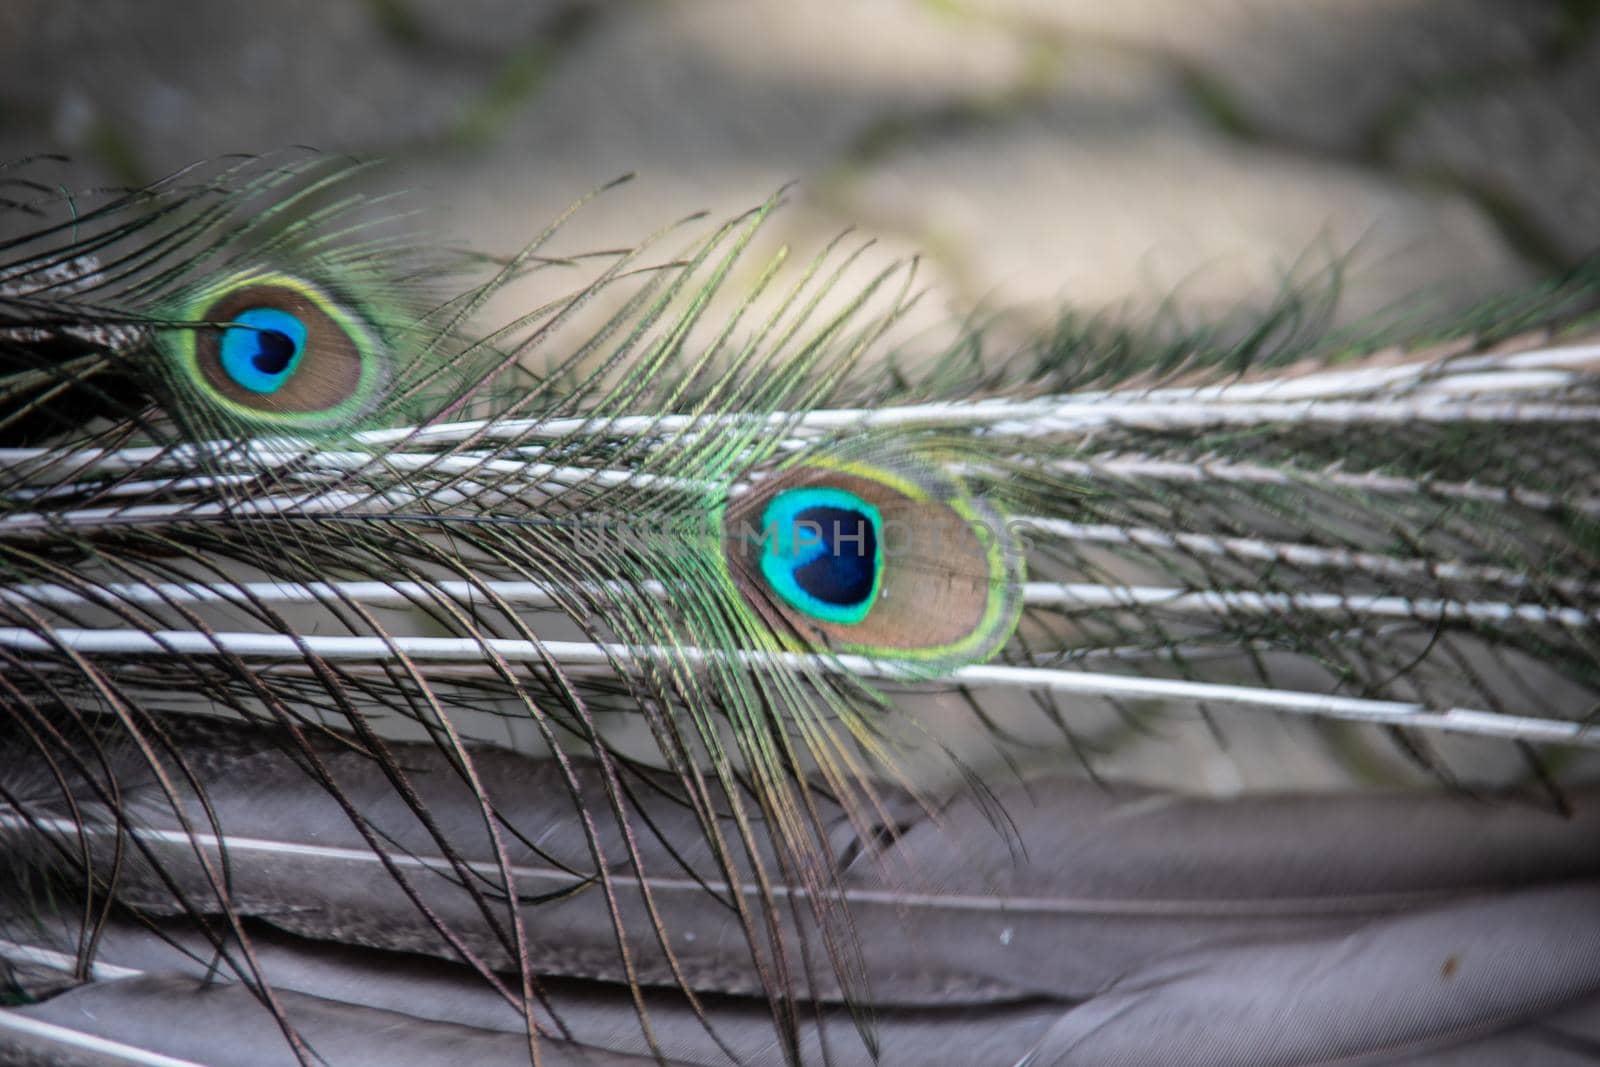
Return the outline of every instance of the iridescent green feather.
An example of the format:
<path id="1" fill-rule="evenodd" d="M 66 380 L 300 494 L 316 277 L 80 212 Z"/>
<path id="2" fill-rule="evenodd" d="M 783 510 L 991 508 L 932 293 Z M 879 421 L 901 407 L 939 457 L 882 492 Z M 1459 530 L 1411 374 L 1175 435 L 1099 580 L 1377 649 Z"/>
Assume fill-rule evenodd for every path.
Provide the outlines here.
<path id="1" fill-rule="evenodd" d="M 367 167 L 306 156 L 299 159 L 251 161 L 181 173 L 145 190 L 41 200 L 31 211 L 61 219 L 4 243 L 0 274 L 0 319 L 10 328 L 83 341 L 78 388 L 95 396 L 96 405 L 144 418 L 143 432 L 164 440 L 164 421 L 190 441 L 230 440 L 246 436 L 335 440 L 378 426 L 419 421 L 473 393 L 498 357 L 462 338 L 439 281 L 467 274 L 468 262 L 417 249 L 416 238 L 398 234 L 382 203 L 354 192 Z M 221 356 L 254 347 L 257 361 L 273 362 L 263 343 L 285 344 L 297 323 L 301 332 L 271 376 L 253 370 L 247 351 L 230 370 Z M 36 367 L 11 366 L 29 359 L 19 351 L 8 357 L 8 368 L 44 380 L 53 373 L 48 355 Z M 270 330 L 250 324 L 251 314 L 273 310 L 291 326 Z M 95 390 L 96 378 L 115 380 L 118 390 Z M 470 293 L 449 302 L 458 307 L 476 296 Z M 113 343 L 95 346 L 97 332 Z"/>

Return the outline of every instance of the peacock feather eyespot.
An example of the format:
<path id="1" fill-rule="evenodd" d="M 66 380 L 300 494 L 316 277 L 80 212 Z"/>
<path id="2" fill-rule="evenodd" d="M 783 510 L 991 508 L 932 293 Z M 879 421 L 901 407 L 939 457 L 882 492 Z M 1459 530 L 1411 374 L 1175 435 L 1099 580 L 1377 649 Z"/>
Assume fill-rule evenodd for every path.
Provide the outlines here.
<path id="1" fill-rule="evenodd" d="M 871 610 L 881 591 L 884 566 L 883 518 L 875 506 L 854 493 L 834 487 L 820 486 L 789 490 L 773 495 L 760 519 L 764 535 L 760 568 L 769 586 L 789 605 L 822 621 L 846 626 L 860 623 Z"/>
<path id="2" fill-rule="evenodd" d="M 898 661 L 920 673 L 939 674 L 991 658 L 1008 642 L 1020 617 L 1023 565 L 1021 549 L 1000 513 L 988 502 L 975 498 L 943 463 L 898 454 L 875 459 L 813 457 L 761 479 L 743 496 L 730 502 L 722 517 L 728 565 L 737 588 L 762 621 L 790 645 Z"/>
<path id="3" fill-rule="evenodd" d="M 288 431 L 331 431 L 354 424 L 380 404 L 388 376 L 385 343 L 371 319 L 317 284 L 283 273 L 245 273 L 230 278 L 197 294 L 176 316 L 185 327 L 164 332 L 163 344 L 183 391 L 247 426 Z"/>

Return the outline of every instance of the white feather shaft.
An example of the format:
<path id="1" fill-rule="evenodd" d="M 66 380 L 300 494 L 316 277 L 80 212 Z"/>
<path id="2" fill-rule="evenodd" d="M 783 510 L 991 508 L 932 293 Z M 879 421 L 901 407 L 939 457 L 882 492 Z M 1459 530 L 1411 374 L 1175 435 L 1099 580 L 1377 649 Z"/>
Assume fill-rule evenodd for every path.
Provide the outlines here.
<path id="1" fill-rule="evenodd" d="M 1462 401 L 1445 398 L 1385 398 L 1368 402 L 1309 400 L 1225 403 L 1210 399 L 1180 400 L 1149 399 L 1151 394 L 1138 394 L 1141 399 L 1110 401 L 1077 395 L 1067 398 L 954 402 L 875 409 L 824 409 L 801 413 L 635 416 L 596 418 L 497 420 L 492 426 L 482 423 L 443 424 L 418 430 L 407 442 L 440 444 L 481 434 L 495 440 L 521 441 L 585 436 L 685 438 L 729 424 L 780 427 L 799 435 L 893 428 L 982 426 L 997 434 L 1034 437 L 1115 427 L 1164 430 L 1216 425 L 1248 426 L 1279 422 L 1335 424 L 1339 425 L 1484 422 L 1523 423 L 1588 423 L 1600 421 L 1600 406 L 1512 401 Z"/>
<path id="2" fill-rule="evenodd" d="M 1209 386 L 1141 390 L 1122 389 L 1022 400 L 1000 399 L 909 405 L 880 409 L 828 409 L 805 412 L 778 411 L 765 413 L 477 420 L 369 431 L 356 436 L 355 442 L 376 451 L 319 452 L 291 439 L 260 439 L 246 443 L 227 441 L 62 453 L 43 448 L 0 448 L 0 466 L 12 468 L 38 462 L 110 472 L 133 470 L 153 464 L 241 466 L 256 470 L 307 462 L 358 467 L 375 460 L 432 465 L 442 458 L 425 452 L 408 459 L 390 447 L 436 447 L 478 438 L 488 442 L 525 442 L 571 436 L 645 437 L 690 435 L 730 423 L 788 426 L 801 436 L 859 428 L 935 426 L 981 426 L 1025 436 L 1118 425 L 1153 428 L 1309 420 L 1338 423 L 1424 421 L 1588 422 L 1600 419 L 1600 407 L 1581 405 L 1461 401 L 1455 396 L 1551 392 L 1593 376 L 1592 364 L 1600 363 L 1600 346 L 1589 345 L 1506 354 L 1485 354 L 1388 367 L 1351 369 Z M 444 469 L 477 463 L 478 456 L 449 457 Z M 1368 404 L 1339 399 L 1380 393 L 1390 393 Z"/>
<path id="3" fill-rule="evenodd" d="M 615 600 L 617 594 L 669 599 L 673 589 L 660 581 L 582 583 L 569 586 L 537 582 L 441 580 L 437 582 L 395 581 L 188 583 L 112 583 L 95 587 L 93 595 L 56 582 L 0 586 L 0 600 L 54 606 L 123 603 L 154 607 L 182 604 L 300 604 L 354 602 L 380 607 L 396 607 L 443 598 L 469 607 L 495 598 L 513 607 L 553 608 L 571 594 Z M 1029 606 L 1096 609 L 1149 607 L 1172 613 L 1212 615 L 1252 614 L 1261 615 L 1324 614 L 1367 616 L 1426 622 L 1440 621 L 1509 622 L 1582 628 L 1600 622 L 1600 611 L 1495 601 L 1472 601 L 1311 593 L 1258 593 L 1239 590 L 1193 591 L 1176 587 L 1030 582 L 1023 586 L 1024 602 Z"/>
<path id="4" fill-rule="evenodd" d="M 1071 608 L 1125 608 L 1148 607 L 1179 614 L 1228 615 L 1238 614 L 1269 615 L 1324 614 L 1366 616 L 1425 622 L 1445 621 L 1512 622 L 1580 628 L 1600 623 L 1600 611 L 1489 601 L 1456 601 L 1376 595 L 1349 595 L 1314 593 L 1260 593 L 1228 590 L 1197 592 L 1174 587 L 1122 586 L 1079 583 L 1026 583 L 1023 600 L 1030 606 L 1055 606 Z"/>
<path id="5" fill-rule="evenodd" d="M 1478 423 L 1511 424 L 1586 424 L 1600 422 L 1600 406 L 1551 403 L 1435 401 L 1387 398 L 1376 401 L 1303 401 L 1220 404 L 1201 402 L 1138 402 L 1109 407 L 1076 401 L 1024 411 L 1020 417 L 989 421 L 992 433 L 1024 437 L 1038 437 L 1106 429 L 1130 429 L 1164 431 L 1210 427 L 1247 427 L 1286 423 L 1355 426 Z"/>
<path id="6" fill-rule="evenodd" d="M 1064 540 L 1118 545 L 1292 565 L 1313 568 L 1352 571 L 1383 577 L 1496 584 L 1509 588 L 1532 588 L 1537 583 L 1524 574 L 1503 568 L 1424 559 L 1403 559 L 1367 552 L 1299 543 L 1193 533 L 1170 533 L 1160 529 L 1084 523 L 1038 517 L 1014 519 L 1017 526 L 1027 531 Z M 1600 583 L 1571 580 L 1540 580 L 1538 586 L 1578 598 L 1600 594 Z"/>
<path id="7" fill-rule="evenodd" d="M 730 661 L 746 669 L 849 674 L 892 681 L 920 681 L 915 668 L 863 657 L 741 650 L 722 652 L 698 648 L 559 641 L 537 642 L 509 639 L 335 636 L 165 630 L 150 632 L 126 629 L 57 629 L 43 633 L 21 628 L 0 628 L 0 645 L 20 652 L 49 653 L 61 646 L 88 655 L 161 655 L 214 656 L 226 654 L 263 659 L 301 659 L 308 653 L 329 661 L 394 661 L 402 657 L 419 662 L 472 663 L 497 658 L 510 662 L 539 663 L 552 660 L 566 666 L 618 669 L 650 661 L 702 667 L 714 661 Z M 1279 712 L 1545 742 L 1600 746 L 1600 727 L 1569 721 L 1502 714 L 1470 708 L 1433 709 L 1421 704 L 1254 687 L 1000 665 L 975 665 L 959 669 L 940 680 L 953 685 L 1023 688 L 1125 699 L 1174 700 L 1255 707 Z"/>
<path id="8" fill-rule="evenodd" d="M 397 491 L 370 493 L 335 491 L 297 495 L 286 495 L 208 504 L 193 503 L 90 508 L 57 513 L 25 512 L 0 518 L 0 533 L 52 533 L 67 529 L 89 529 L 105 526 L 152 524 L 183 520 L 198 520 L 225 516 L 247 518 L 269 518 L 273 516 L 384 512 L 429 501 L 428 495 Z"/>
<path id="9" fill-rule="evenodd" d="M 193 1061 L 175 1058 L 33 1018 L 0 1007 L 0 1029 L 45 1040 L 64 1046 L 138 1067 L 206 1067 Z"/>
<path id="10" fill-rule="evenodd" d="M 728 895 L 736 891 L 755 900 L 763 894 L 804 899 L 813 895 L 854 904 L 876 904 L 902 908 L 928 907 L 951 911 L 1115 916 L 1234 915 L 1244 911 L 1257 916 L 1371 912 L 1372 908 L 1402 906 L 1428 900 L 1430 892 L 1381 892 L 1327 896 L 1267 896 L 1251 899 L 1179 899 L 1082 896 L 1032 896 L 961 892 L 921 892 L 853 886 L 819 891 L 791 883 L 774 882 L 765 889 L 747 880 L 736 887 L 721 879 L 629 874 L 616 870 L 609 875 L 613 886 L 635 888 L 646 884 L 655 893 L 674 891 Z M 461 858 L 453 862 L 440 855 L 322 845 L 288 837 L 281 839 L 131 825 L 83 823 L 68 818 L 15 814 L 0 810 L 0 829 L 54 833 L 70 839 L 128 834 L 153 845 L 173 847 L 188 853 L 200 848 L 234 855 L 281 856 L 335 864 L 384 865 L 453 876 L 457 864 L 498 885 L 503 868 L 496 862 Z M 590 875 L 550 865 L 508 864 L 509 875 L 523 893 L 544 883 L 557 892 L 591 882 Z"/>
<path id="11" fill-rule="evenodd" d="M 491 596 L 518 607 L 551 607 L 560 602 L 564 592 L 609 597 L 616 592 L 660 599 L 667 597 L 667 586 L 657 581 L 587 583 L 571 586 L 519 581 L 492 581 L 474 582 L 443 580 L 437 582 L 393 581 L 190 583 L 113 583 L 97 586 L 94 596 L 55 582 L 0 587 L 0 600 L 60 606 L 118 602 L 152 606 L 167 604 L 337 603 L 356 602 L 374 606 L 401 606 L 442 597 L 468 605 L 486 602 Z"/>
<path id="12" fill-rule="evenodd" d="M 987 400 L 902 406 L 876 410 L 840 409 L 743 415 L 647 416 L 592 419 L 587 418 L 480 421 L 374 431 L 360 438 L 365 445 L 438 444 L 484 435 L 497 440 L 596 435 L 627 437 L 683 434 L 729 422 L 789 425 L 798 433 L 868 428 L 946 425 L 1022 424 L 1024 434 L 1029 420 L 1063 421 L 1078 414 L 1083 429 L 1106 424 L 1107 411 L 1094 414 L 1091 409 L 1129 408 L 1142 419 L 1159 419 L 1160 411 L 1173 407 L 1179 425 L 1193 425 L 1200 412 L 1269 397 L 1281 402 L 1255 406 L 1251 415 L 1233 417 L 1263 421 L 1269 411 L 1305 419 L 1308 410 L 1333 421 L 1357 421 L 1364 415 L 1384 423 L 1402 418 L 1384 414 L 1391 406 L 1423 410 L 1434 421 L 1479 420 L 1508 414 L 1513 421 L 1536 421 L 1543 412 L 1553 412 L 1557 421 L 1591 421 L 1600 416 L 1598 409 L 1560 405 L 1474 404 L 1436 400 L 1430 404 L 1398 403 L 1392 396 L 1374 404 L 1351 405 L 1341 414 L 1334 404 L 1325 413 L 1316 401 L 1345 396 L 1358 396 L 1440 377 L 1447 372 L 1471 371 L 1481 388 L 1483 371 L 1573 368 L 1575 372 L 1600 360 L 1600 346 L 1575 346 L 1505 355 L 1489 354 L 1394 367 L 1331 372 L 1217 386 L 1139 391 L 1129 389 L 1027 400 Z M 1549 389 L 1551 382 L 1520 377 L 1505 379 L 1512 391 Z M 1562 381 L 1569 385 L 1581 376 L 1576 372 Z"/>
<path id="13" fill-rule="evenodd" d="M 1600 498 L 1559 498 L 1551 494 L 1514 487 L 1415 479 L 1374 472 L 1350 472 L 1333 469 L 1316 470 L 1230 461 L 1221 459 L 1171 460 L 1142 456 L 1122 456 L 1106 459 L 1057 461 L 1048 465 L 1052 472 L 1084 478 L 1110 477 L 1200 484 L 1256 484 L 1315 490 L 1333 488 L 1371 495 L 1412 495 L 1467 500 L 1498 505 L 1515 505 L 1545 512 L 1563 507 L 1591 514 L 1600 514 Z"/>
<path id="14" fill-rule="evenodd" d="M 370 475 L 451 478 L 498 475 L 515 480 L 496 487 L 504 491 L 559 491 L 581 482 L 607 487 L 624 485 L 699 490 L 710 484 L 703 481 L 631 470 L 595 468 L 539 463 L 530 458 L 508 459 L 470 453 L 449 456 L 423 452 L 305 451 L 286 453 L 219 445 L 215 449 L 180 447 L 137 460 L 121 453 L 85 452 L 65 455 L 66 465 L 78 469 L 80 477 L 177 468 L 188 473 L 202 457 L 213 473 L 206 475 L 183 474 L 169 479 L 146 479 L 100 488 L 92 481 L 62 482 L 47 488 L 22 488 L 12 491 L 13 498 L 27 501 L 95 491 L 107 496 L 133 496 L 161 491 L 185 491 L 246 483 L 271 470 L 297 480 Z M 0 450 L 12 454 L 31 450 Z M 535 458 L 542 450 L 529 449 Z M 147 448 L 127 451 L 145 453 Z"/>
<path id="15" fill-rule="evenodd" d="M 74 956 L 51 949 L 0 939 L 0 959 L 38 965 L 69 974 L 76 971 L 78 961 Z M 102 962 L 92 962 L 89 968 L 89 976 L 95 980 L 112 980 L 128 977 L 135 977 L 145 972 Z M 14 817 L 8 820 L 0 816 L 0 825 L 8 825 L 17 830 L 26 830 L 35 825 Z M 46 820 L 53 823 L 59 820 Z"/>

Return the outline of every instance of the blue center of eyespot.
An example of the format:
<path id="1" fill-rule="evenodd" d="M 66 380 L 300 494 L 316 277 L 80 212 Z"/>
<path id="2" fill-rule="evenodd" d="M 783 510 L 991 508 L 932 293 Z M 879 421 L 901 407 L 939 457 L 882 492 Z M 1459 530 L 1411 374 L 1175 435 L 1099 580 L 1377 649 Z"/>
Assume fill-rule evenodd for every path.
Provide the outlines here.
<path id="1" fill-rule="evenodd" d="M 225 373 L 238 385 L 255 393 L 268 394 L 275 392 L 288 381 L 305 350 L 307 330 L 304 324 L 292 314 L 274 308 L 250 308 L 235 315 L 230 325 L 224 330 L 220 344 L 220 360 Z"/>
<path id="2" fill-rule="evenodd" d="M 772 589 L 789 604 L 825 622 L 849 625 L 864 619 L 878 596 L 882 574 L 881 516 L 875 506 L 845 490 L 827 487 L 808 487 L 780 492 L 770 500 L 761 518 L 762 536 L 761 572 Z"/>

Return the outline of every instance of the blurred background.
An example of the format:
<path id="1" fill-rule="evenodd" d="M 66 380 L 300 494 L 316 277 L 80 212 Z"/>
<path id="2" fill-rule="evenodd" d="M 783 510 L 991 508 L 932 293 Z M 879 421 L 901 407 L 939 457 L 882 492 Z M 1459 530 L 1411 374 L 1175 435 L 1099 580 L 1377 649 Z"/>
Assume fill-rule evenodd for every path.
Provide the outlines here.
<path id="1" fill-rule="evenodd" d="M 1314 279 L 1339 264 L 1346 322 L 1420 293 L 1454 306 L 1558 272 L 1600 248 L 1600 3 L 1595 0 L 592 0 L 193 0 L 131 4 L 68 0 L 0 0 L 0 159 L 56 152 L 73 156 L 77 183 L 142 184 L 200 158 L 301 146 L 392 160 L 387 176 L 438 232 L 481 251 L 511 254 L 577 197 L 628 171 L 640 179 L 582 213 L 560 243 L 567 253 L 629 244 L 696 209 L 729 216 L 797 182 L 768 235 L 808 254 L 850 225 L 881 241 L 883 258 L 922 253 L 920 326 L 1001 307 L 1044 322 L 1064 307 L 1142 319 L 1178 307 L 1193 321 L 1269 301 L 1287 276 Z M 1309 742 L 1305 725 L 1242 711 L 1249 744 L 1219 747 L 1214 732 L 1233 717 L 1192 718 L 1152 738 L 1120 740 L 1105 770 L 1148 779 L 1180 766 L 1179 780 L 1225 793 L 1247 785 L 1327 785 L 1399 774 L 1394 752 L 1332 725 Z M 1496 745 L 1490 757 L 1520 775 L 1521 761 Z"/>
<path id="2" fill-rule="evenodd" d="M 731 214 L 796 180 L 795 203 L 776 223 L 780 237 L 811 248 L 853 224 L 897 254 L 920 250 L 939 308 L 1008 307 L 1152 310 L 1172 296 L 1198 316 L 1265 298 L 1290 271 L 1344 264 L 1344 316 L 1359 315 L 1421 290 L 1458 302 L 1565 267 L 1600 244 L 1600 4 L 1592 0 L 812 0 L 194 0 L 124 4 L 74 0 L 5 0 L 0 5 L 0 158 L 51 152 L 72 155 L 86 182 L 142 183 L 202 157 L 299 145 L 394 160 L 393 173 L 445 234 L 486 251 L 510 252 L 581 193 L 626 171 L 641 179 L 581 219 L 571 246 L 628 242 L 693 209 Z"/>

